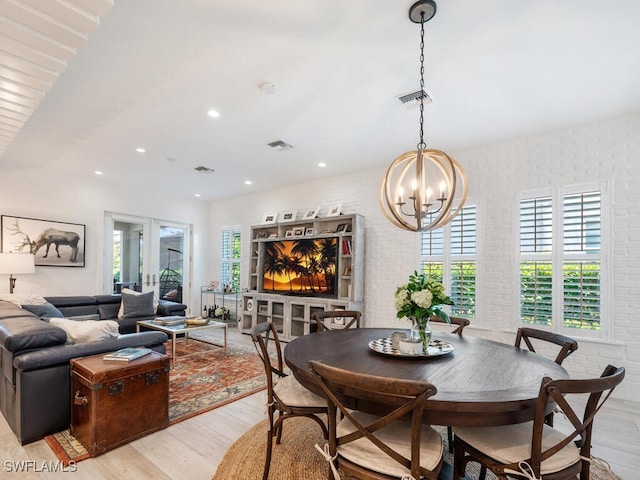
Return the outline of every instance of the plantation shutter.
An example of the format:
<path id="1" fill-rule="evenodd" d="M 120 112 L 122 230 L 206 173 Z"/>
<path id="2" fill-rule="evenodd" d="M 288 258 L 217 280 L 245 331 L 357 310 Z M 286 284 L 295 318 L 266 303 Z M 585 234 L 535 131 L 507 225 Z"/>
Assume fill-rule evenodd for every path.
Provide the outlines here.
<path id="1" fill-rule="evenodd" d="M 240 253 L 241 239 L 239 227 L 232 227 L 221 230 L 220 271 L 221 288 L 228 284 L 234 292 L 240 291 Z"/>
<path id="2" fill-rule="evenodd" d="M 462 209 L 459 215 L 454 218 L 451 223 L 451 262 L 450 275 L 451 283 L 450 296 L 455 304 L 450 309 L 454 316 L 475 317 L 476 268 L 476 233 L 477 223 L 475 206 L 467 206 Z"/>
<path id="3" fill-rule="evenodd" d="M 567 195 L 564 197 L 563 226 L 564 231 L 563 240 L 564 247 L 563 252 L 563 323 L 566 328 L 577 328 L 600 329 L 601 275 L 601 200 L 600 191 Z"/>
<path id="4" fill-rule="evenodd" d="M 520 202 L 520 316 L 521 322 L 533 324 L 552 325 L 552 264 L 550 256 L 552 249 L 552 197 L 540 197 L 538 198 L 525 199 Z"/>

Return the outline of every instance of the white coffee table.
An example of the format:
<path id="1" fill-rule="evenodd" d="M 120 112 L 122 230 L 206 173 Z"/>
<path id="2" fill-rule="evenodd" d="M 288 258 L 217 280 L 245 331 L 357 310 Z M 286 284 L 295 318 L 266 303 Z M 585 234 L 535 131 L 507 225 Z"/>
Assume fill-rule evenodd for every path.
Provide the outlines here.
<path id="1" fill-rule="evenodd" d="M 205 325 L 188 325 L 184 322 L 176 325 L 164 325 L 156 320 L 143 320 L 136 322 L 136 331 L 140 333 L 141 327 L 143 327 L 164 332 L 172 338 L 172 364 L 175 365 L 176 357 L 176 343 L 177 335 L 184 334 L 185 344 L 188 342 L 189 333 L 196 331 L 217 328 L 223 328 L 223 333 L 224 343 L 221 345 L 217 343 L 201 339 L 197 340 L 224 348 L 225 355 L 227 351 L 227 324 L 223 322 L 211 321 Z"/>

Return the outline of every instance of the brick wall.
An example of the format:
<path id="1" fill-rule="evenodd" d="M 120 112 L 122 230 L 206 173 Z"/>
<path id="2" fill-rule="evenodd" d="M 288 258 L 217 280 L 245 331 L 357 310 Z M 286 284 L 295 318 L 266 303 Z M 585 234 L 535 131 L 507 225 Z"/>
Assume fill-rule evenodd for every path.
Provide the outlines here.
<path id="1" fill-rule="evenodd" d="M 637 399 L 640 394 L 640 237 L 640 190 L 637 183 L 640 179 L 640 113 L 587 125 L 458 151 L 447 151 L 463 165 L 469 177 L 469 196 L 480 208 L 480 241 L 482 262 L 478 274 L 478 316 L 467 333 L 512 343 L 515 336 L 518 298 L 516 245 L 518 241 L 516 226 L 517 195 L 522 190 L 606 180 L 611 190 L 612 266 L 612 334 L 609 342 L 596 342 L 579 339 L 580 349 L 564 363 L 568 370 L 575 376 L 599 375 L 606 364 L 625 365 L 628 375 L 616 394 L 620 398 Z M 366 241 L 365 254 L 365 303 L 363 317 L 366 326 L 408 327 L 406 321 L 396 319 L 393 304 L 393 292 L 419 264 L 418 234 L 400 230 L 385 220 L 378 203 L 378 189 L 385 168 L 393 159 L 380 159 L 384 166 L 340 177 L 334 177 L 262 193 L 237 197 L 212 204 L 210 212 L 211 244 L 209 252 L 209 272 L 218 272 L 219 230 L 222 225 L 240 224 L 244 238 L 248 238 L 250 225 L 259 223 L 263 213 L 296 208 L 299 213 L 322 205 L 322 216 L 330 205 L 342 202 L 344 213 L 359 213 L 365 216 Z M 242 278 L 248 275 L 248 249 L 243 249 Z"/>

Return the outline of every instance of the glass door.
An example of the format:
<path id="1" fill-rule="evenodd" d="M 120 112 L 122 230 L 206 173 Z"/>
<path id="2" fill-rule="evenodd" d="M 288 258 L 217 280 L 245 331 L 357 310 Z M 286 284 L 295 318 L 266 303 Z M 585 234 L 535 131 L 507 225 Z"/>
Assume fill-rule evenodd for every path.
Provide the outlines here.
<path id="1" fill-rule="evenodd" d="M 190 297 L 190 260 L 191 226 L 179 223 L 163 221 L 108 212 L 105 212 L 105 241 L 103 292 L 120 293 L 124 287 L 140 292 L 155 291 L 158 298 L 165 299 L 187 304 Z"/>

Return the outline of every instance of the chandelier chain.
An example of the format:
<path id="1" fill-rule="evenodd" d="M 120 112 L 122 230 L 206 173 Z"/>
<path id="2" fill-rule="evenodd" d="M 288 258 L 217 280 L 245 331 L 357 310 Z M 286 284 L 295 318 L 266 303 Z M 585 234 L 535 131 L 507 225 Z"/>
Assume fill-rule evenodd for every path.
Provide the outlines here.
<path id="1" fill-rule="evenodd" d="M 423 150 L 426 148 L 426 144 L 423 139 L 424 135 L 423 127 L 424 117 L 424 48 L 424 33 L 425 15 L 423 10 L 421 13 L 421 31 L 420 54 L 420 126 L 419 137 L 420 141 L 416 148 L 419 150 Z"/>

